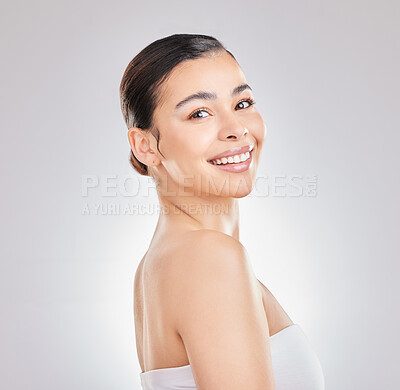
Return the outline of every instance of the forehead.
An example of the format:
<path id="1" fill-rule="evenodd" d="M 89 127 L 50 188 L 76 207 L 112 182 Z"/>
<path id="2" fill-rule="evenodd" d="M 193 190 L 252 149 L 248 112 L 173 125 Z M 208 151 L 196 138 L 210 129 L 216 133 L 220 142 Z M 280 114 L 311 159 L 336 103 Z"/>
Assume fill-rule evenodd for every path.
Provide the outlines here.
<path id="1" fill-rule="evenodd" d="M 229 97 L 233 88 L 242 83 L 247 83 L 246 79 L 242 70 L 236 61 L 229 53 L 224 52 L 208 56 L 184 61 L 177 65 L 171 72 L 169 76 L 160 87 L 160 97 L 158 109 L 170 109 L 174 108 L 176 104 L 187 96 L 200 91 L 207 91 L 216 93 L 218 98 Z"/>

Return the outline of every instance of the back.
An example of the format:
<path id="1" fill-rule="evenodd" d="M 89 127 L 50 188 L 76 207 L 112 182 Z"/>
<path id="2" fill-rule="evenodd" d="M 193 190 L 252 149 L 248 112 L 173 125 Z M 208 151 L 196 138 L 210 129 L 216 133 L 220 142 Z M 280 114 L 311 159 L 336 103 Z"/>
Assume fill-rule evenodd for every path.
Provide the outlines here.
<path id="1" fill-rule="evenodd" d="M 166 245 L 160 245 L 157 250 L 150 249 L 143 258 L 136 271 L 134 282 L 134 313 L 136 344 L 138 358 L 142 371 L 147 371 L 155 368 L 175 366 L 181 366 L 189 363 L 183 343 L 176 331 L 172 322 L 171 313 L 171 309 L 168 305 L 170 300 L 166 299 L 168 292 L 168 279 L 173 269 L 173 265 L 167 258 L 170 251 Z"/>

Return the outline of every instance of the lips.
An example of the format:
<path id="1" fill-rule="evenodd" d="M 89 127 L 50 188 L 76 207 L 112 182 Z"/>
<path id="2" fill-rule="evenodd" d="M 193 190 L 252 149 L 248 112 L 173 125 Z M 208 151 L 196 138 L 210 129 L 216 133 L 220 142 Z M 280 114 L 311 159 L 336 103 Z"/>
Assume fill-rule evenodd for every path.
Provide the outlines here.
<path id="1" fill-rule="evenodd" d="M 208 160 L 208 162 L 211 162 L 213 160 L 220 159 L 223 157 L 227 157 L 237 155 L 239 155 L 243 153 L 250 152 L 255 147 L 252 145 L 246 145 L 242 147 L 234 148 L 230 149 L 224 152 L 219 154 Z"/>

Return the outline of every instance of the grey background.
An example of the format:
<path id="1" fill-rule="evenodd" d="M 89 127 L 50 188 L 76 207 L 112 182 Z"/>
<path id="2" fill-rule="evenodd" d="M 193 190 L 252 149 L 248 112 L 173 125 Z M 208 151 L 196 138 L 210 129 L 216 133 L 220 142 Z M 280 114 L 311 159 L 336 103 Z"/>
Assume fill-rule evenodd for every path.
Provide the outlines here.
<path id="1" fill-rule="evenodd" d="M 251 196 L 241 200 L 241 239 L 248 251 L 257 277 L 273 292 L 294 322 L 300 323 L 321 360 L 328 389 L 394 389 L 400 386 L 398 365 L 399 331 L 399 182 L 398 178 L 399 116 L 399 3 L 394 1 L 258 1 L 200 2 L 70 1 L 7 2 L 1 5 L 1 91 L 0 170 L 1 174 L 0 353 L 1 388 L 12 390 L 45 389 L 139 389 L 139 366 L 135 350 L 132 305 L 133 274 L 151 238 L 157 218 L 155 213 L 123 215 L 83 213 L 85 205 L 136 204 L 157 201 L 149 183 L 140 179 L 140 186 L 150 186 L 150 195 L 127 196 L 122 190 L 111 191 L 104 182 L 111 175 L 110 183 L 124 183 L 123 175 L 135 175 L 128 165 L 129 148 L 119 103 L 118 87 L 124 70 L 131 58 L 152 41 L 174 33 L 204 33 L 217 37 L 234 53 L 247 76 L 268 129 L 259 176 L 317 176 L 317 196 Z M 83 186 L 87 177 L 101 181 L 84 196 Z"/>

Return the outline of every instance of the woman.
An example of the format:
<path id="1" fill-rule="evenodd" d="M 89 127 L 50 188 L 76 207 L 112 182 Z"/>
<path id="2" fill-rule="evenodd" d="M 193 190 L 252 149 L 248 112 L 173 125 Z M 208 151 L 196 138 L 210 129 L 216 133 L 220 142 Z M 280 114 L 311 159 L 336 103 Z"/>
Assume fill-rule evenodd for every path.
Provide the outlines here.
<path id="1" fill-rule="evenodd" d="M 136 271 L 134 285 L 134 308 L 137 351 L 142 372 L 140 376 L 143 389 L 268 390 L 308 390 L 324 388 L 324 379 L 319 361 L 299 325 L 292 321 L 271 293 L 254 275 L 245 249 L 239 241 L 239 220 L 238 199 L 249 194 L 252 190 L 266 132 L 265 122 L 256 108 L 252 90 L 234 56 L 215 38 L 203 35 L 177 34 L 156 41 L 145 48 L 129 63 L 120 86 L 122 111 L 128 128 L 128 137 L 131 148 L 131 164 L 140 174 L 154 177 L 161 208 L 157 226 L 148 249 Z"/>

